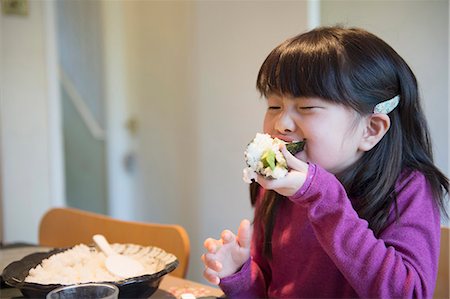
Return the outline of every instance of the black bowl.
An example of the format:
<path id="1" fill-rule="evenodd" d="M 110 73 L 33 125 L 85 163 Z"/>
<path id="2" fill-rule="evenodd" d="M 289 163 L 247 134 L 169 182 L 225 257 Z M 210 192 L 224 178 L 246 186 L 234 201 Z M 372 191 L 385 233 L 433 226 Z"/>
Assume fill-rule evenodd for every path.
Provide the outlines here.
<path id="1" fill-rule="evenodd" d="M 12 263 L 7 266 L 2 273 L 2 277 L 6 284 L 19 289 L 25 297 L 38 298 L 44 298 L 52 290 L 63 285 L 57 284 L 50 284 L 46 285 L 42 284 L 25 282 L 25 278 L 28 276 L 29 270 L 35 267 L 45 259 L 54 254 L 62 252 L 68 249 L 56 249 L 51 251 L 34 253 L 26 256 L 20 260 Z M 173 271 L 178 266 L 179 262 L 177 259 L 165 265 L 165 268 L 158 272 L 148 275 L 144 275 L 136 277 L 124 279 L 119 281 L 107 282 L 116 285 L 119 289 L 119 298 L 147 298 L 153 294 L 158 288 L 163 276 Z"/>

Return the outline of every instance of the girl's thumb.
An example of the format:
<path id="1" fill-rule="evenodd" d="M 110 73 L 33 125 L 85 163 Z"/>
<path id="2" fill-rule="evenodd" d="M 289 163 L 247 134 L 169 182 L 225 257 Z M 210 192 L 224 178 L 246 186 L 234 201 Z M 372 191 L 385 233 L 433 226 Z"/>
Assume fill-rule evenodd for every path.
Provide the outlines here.
<path id="1" fill-rule="evenodd" d="M 250 220 L 245 219 L 241 221 L 238 231 L 238 237 L 237 235 L 238 241 L 240 246 L 244 248 L 250 248 L 252 235 L 252 229 L 250 224 Z"/>
<path id="2" fill-rule="evenodd" d="M 286 160 L 287 164 L 290 168 L 304 173 L 307 172 L 308 168 L 308 164 L 298 159 L 288 151 L 285 145 L 284 144 L 280 146 L 280 150 L 284 156 Z"/>

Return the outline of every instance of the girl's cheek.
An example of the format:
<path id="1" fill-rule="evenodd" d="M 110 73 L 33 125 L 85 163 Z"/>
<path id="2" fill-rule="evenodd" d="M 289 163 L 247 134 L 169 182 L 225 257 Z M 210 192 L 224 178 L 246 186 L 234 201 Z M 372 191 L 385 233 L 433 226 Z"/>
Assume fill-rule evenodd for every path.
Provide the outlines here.
<path id="1" fill-rule="evenodd" d="M 269 120 L 265 119 L 263 125 L 263 132 L 269 134 L 273 133 L 272 132 L 272 128 L 271 123 Z"/>
<path id="2" fill-rule="evenodd" d="M 309 149 L 305 148 L 305 150 L 301 152 L 296 155 L 296 158 L 305 162 L 313 162 L 311 161 L 312 157 L 310 153 L 309 154 Z"/>
<path id="3" fill-rule="evenodd" d="M 324 158 L 323 156 L 324 154 L 322 147 L 316 147 L 312 144 L 310 143 L 309 147 L 307 142 L 307 145 L 305 146 L 305 150 L 300 153 L 300 160 L 304 160 L 302 161 L 318 164 L 320 167 L 323 162 Z"/>

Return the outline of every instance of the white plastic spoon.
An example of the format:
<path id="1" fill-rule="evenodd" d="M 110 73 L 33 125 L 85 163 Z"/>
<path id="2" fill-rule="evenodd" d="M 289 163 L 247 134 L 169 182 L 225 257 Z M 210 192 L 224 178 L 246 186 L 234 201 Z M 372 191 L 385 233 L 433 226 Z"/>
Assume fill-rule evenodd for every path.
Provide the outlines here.
<path id="1" fill-rule="evenodd" d="M 98 234 L 93 236 L 93 240 L 95 243 L 106 256 L 105 265 L 109 272 L 122 278 L 126 278 L 138 276 L 143 274 L 144 268 L 141 263 L 134 259 L 130 257 L 116 253 L 111 247 L 107 240 L 103 235 Z"/>

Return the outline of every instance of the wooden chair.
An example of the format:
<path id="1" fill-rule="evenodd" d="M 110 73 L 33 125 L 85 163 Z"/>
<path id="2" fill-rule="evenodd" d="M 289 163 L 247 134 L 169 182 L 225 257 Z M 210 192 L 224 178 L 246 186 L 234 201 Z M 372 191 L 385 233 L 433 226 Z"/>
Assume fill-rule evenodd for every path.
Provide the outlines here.
<path id="1" fill-rule="evenodd" d="M 170 274 L 177 277 L 185 278 L 188 267 L 190 251 L 190 244 L 188 235 L 184 228 L 178 225 L 167 225 L 151 223 L 124 221 L 95 213 L 69 208 L 53 208 L 46 213 L 41 220 L 39 230 L 39 243 L 41 246 L 56 247 L 69 247 L 80 243 L 89 244 L 93 244 L 92 237 L 95 234 L 102 234 L 112 243 L 131 243 L 146 246 L 155 246 L 175 255 L 179 261 L 179 266 Z"/>
<path id="2" fill-rule="evenodd" d="M 440 252 L 439 263 L 438 274 L 435 291 L 433 298 L 438 299 L 444 298 L 446 299 L 450 298 L 450 278 L 449 273 L 450 263 L 449 258 L 450 232 L 450 228 L 442 226 L 441 229 L 441 235 Z"/>

